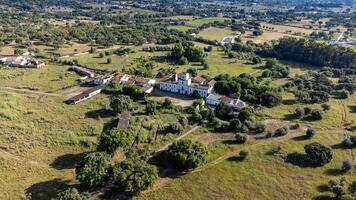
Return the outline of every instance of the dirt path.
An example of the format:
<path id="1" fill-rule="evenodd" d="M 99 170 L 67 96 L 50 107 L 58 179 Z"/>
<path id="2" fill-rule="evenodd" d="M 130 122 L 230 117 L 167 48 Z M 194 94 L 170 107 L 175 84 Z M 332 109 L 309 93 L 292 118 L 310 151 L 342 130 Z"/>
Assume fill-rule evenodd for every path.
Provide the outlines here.
<path id="1" fill-rule="evenodd" d="M 183 138 L 187 136 L 195 131 L 199 128 L 201 127 L 198 125 L 194 127 L 185 133 L 176 138 L 175 139 L 174 141 L 167 144 L 163 146 L 157 150 L 150 156 L 150 158 L 154 158 L 155 157 L 167 149 L 168 149 L 169 146 L 175 141 L 181 140 Z"/>
<path id="2" fill-rule="evenodd" d="M 28 93 L 35 94 L 50 96 L 60 96 L 59 94 L 53 93 L 44 92 L 38 91 L 27 89 L 16 88 L 8 87 L 0 87 L 2 89 L 12 90 L 15 91 Z"/>
<path id="3" fill-rule="evenodd" d="M 340 100 L 337 100 L 337 102 L 340 108 L 341 112 L 341 122 L 340 127 L 343 128 L 344 128 L 344 127 L 347 122 L 347 112 L 345 104 Z"/>
<path id="4" fill-rule="evenodd" d="M 46 168 L 50 168 L 50 166 L 48 164 L 37 161 L 27 158 L 17 155 L 14 154 L 5 150 L 0 148 L 0 157 L 2 157 L 7 159 L 11 159 L 27 163 L 34 166 L 42 167 Z"/>

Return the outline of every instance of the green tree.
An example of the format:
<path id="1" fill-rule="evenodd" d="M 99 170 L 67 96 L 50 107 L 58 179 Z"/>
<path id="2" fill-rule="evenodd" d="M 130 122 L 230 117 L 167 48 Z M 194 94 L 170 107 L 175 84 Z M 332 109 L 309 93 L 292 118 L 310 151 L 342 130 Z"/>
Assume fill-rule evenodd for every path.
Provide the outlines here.
<path id="1" fill-rule="evenodd" d="M 111 58 L 107 58 L 107 64 L 111 64 L 112 63 L 112 59 Z"/>
<path id="2" fill-rule="evenodd" d="M 96 153 L 91 153 L 87 155 L 81 160 L 76 168 L 75 173 L 76 171 L 76 178 L 82 183 L 88 187 L 91 187 L 96 186 L 102 184 L 104 180 L 107 176 L 108 169 L 110 165 L 110 157 L 109 155 L 105 153 L 95 152 Z"/>
<path id="3" fill-rule="evenodd" d="M 149 115 L 153 115 L 157 114 L 157 102 L 152 100 L 148 100 L 150 101 L 147 101 L 146 106 L 146 113 Z"/>
<path id="4" fill-rule="evenodd" d="M 169 157 L 173 162 L 176 167 L 182 170 L 187 170 L 196 168 L 204 162 L 205 162 L 208 155 L 208 151 L 206 147 L 201 143 L 197 141 L 188 140 L 184 139 L 185 140 L 180 140 L 175 142 L 169 147 L 168 151 L 168 155 Z"/>
<path id="5" fill-rule="evenodd" d="M 332 150 L 328 147 L 316 142 L 313 142 L 313 143 L 305 145 L 304 147 L 305 151 L 309 158 L 312 163 L 323 166 L 331 161 L 333 157 Z"/>
<path id="6" fill-rule="evenodd" d="M 90 194 L 86 192 L 80 194 L 76 188 L 68 188 L 68 189 L 58 194 L 58 200 L 89 200 L 90 198 Z"/>
<path id="7" fill-rule="evenodd" d="M 125 160 L 114 165 L 111 171 L 111 178 L 115 183 L 115 184 L 119 189 L 123 188 L 125 192 L 130 192 L 134 194 L 138 194 L 143 191 L 149 189 L 147 188 L 152 187 L 158 178 L 158 172 L 155 166 L 148 164 L 141 160 L 133 159 L 129 158 Z"/>
<path id="8" fill-rule="evenodd" d="M 132 144 L 134 140 L 134 135 L 129 131 L 114 128 L 109 131 L 102 134 L 100 138 L 99 148 L 100 150 L 104 150 L 109 153 L 113 153 L 117 148 L 129 148 Z"/>
<path id="9" fill-rule="evenodd" d="M 133 103 L 130 97 L 128 96 L 122 95 L 118 95 L 116 96 L 112 96 L 110 100 L 110 106 L 115 113 L 121 113 L 125 111 L 128 111 L 132 109 L 132 105 Z"/>

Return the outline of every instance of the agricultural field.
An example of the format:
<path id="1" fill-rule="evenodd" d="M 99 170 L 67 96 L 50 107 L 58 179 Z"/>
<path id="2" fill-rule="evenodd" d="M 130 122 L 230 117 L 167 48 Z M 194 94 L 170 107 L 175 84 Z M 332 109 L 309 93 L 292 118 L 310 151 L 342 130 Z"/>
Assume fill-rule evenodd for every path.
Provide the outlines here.
<path id="1" fill-rule="evenodd" d="M 228 29 L 219 28 L 211 27 L 206 29 L 205 29 L 199 32 L 198 36 L 202 37 L 206 39 L 220 41 L 218 42 L 222 41 L 223 38 L 229 36 L 233 36 L 234 34 L 234 32 Z"/>
<path id="2" fill-rule="evenodd" d="M 196 27 L 198 27 L 204 24 L 210 23 L 216 21 L 223 22 L 221 21 L 227 20 L 230 18 L 218 17 L 206 17 L 208 18 L 193 19 L 195 20 L 188 21 L 187 26 Z"/>

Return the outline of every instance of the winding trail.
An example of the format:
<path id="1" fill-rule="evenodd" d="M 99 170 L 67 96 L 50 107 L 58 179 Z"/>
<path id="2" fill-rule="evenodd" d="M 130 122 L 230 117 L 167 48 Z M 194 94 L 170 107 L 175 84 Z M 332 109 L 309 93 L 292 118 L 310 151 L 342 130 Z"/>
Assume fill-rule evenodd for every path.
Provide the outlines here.
<path id="1" fill-rule="evenodd" d="M 24 157 L 14 154 L 1 148 L 0 149 L 0 157 L 2 157 L 6 159 L 11 159 L 27 163 L 34 166 L 46 168 L 50 168 L 51 167 L 47 164 L 42 162 L 37 161 Z"/>
<path id="2" fill-rule="evenodd" d="M 50 96 L 61 96 L 61 95 L 54 93 L 44 92 L 38 91 L 27 89 L 16 88 L 8 87 L 0 87 L 2 89 L 11 90 L 21 92 L 35 94 Z"/>

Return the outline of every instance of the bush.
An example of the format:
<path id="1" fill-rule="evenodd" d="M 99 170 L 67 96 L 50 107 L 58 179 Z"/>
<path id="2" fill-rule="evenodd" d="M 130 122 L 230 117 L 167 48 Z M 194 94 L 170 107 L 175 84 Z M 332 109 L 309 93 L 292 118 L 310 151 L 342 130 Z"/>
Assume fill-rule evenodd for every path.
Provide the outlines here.
<path id="1" fill-rule="evenodd" d="M 248 133 L 249 131 L 248 127 L 245 125 L 243 123 L 240 127 L 240 128 L 239 132 L 244 133 Z"/>
<path id="2" fill-rule="evenodd" d="M 277 128 L 279 129 L 275 130 L 274 135 L 276 137 L 283 136 L 287 135 L 289 131 L 288 127 L 284 126 L 285 127 Z"/>
<path id="3" fill-rule="evenodd" d="M 266 130 L 266 125 L 264 123 L 260 122 L 258 123 L 256 123 L 256 132 L 259 133 L 264 133 Z"/>
<path id="4" fill-rule="evenodd" d="M 264 137 L 269 138 L 274 137 L 274 133 L 271 131 L 267 131 L 266 136 Z"/>
<path id="5" fill-rule="evenodd" d="M 314 120 L 321 120 L 323 117 L 323 112 L 320 110 L 313 110 L 311 113 L 311 118 Z"/>
<path id="6" fill-rule="evenodd" d="M 330 105 L 324 103 L 324 104 L 321 105 L 322 108 L 324 112 L 327 111 L 331 110 L 330 109 Z"/>
<path id="7" fill-rule="evenodd" d="M 171 125 L 170 123 L 166 129 L 167 132 L 172 133 L 181 133 L 183 130 L 183 128 L 181 124 L 179 123 L 171 123 Z"/>
<path id="8" fill-rule="evenodd" d="M 344 89 L 345 90 L 341 90 L 339 93 L 340 98 L 344 99 L 348 98 L 350 94 L 349 91 L 348 91 Z"/>
<path id="9" fill-rule="evenodd" d="M 180 117 L 179 119 L 179 123 L 184 127 L 188 126 L 189 123 L 187 118 L 185 117 Z"/>
<path id="10" fill-rule="evenodd" d="M 300 124 L 298 123 L 295 124 L 290 126 L 290 129 L 295 130 L 300 128 Z"/>
<path id="11" fill-rule="evenodd" d="M 304 107 L 304 114 L 307 115 L 311 113 L 312 112 L 312 108 L 308 107 Z"/>
<path id="12" fill-rule="evenodd" d="M 147 101 L 146 106 L 146 114 L 150 115 L 154 115 L 157 114 L 157 102 L 152 100 L 148 100 L 150 101 Z"/>
<path id="13" fill-rule="evenodd" d="M 169 98 L 165 98 L 165 99 L 162 105 L 164 109 L 165 108 L 168 109 L 172 109 L 173 108 L 173 104 L 171 100 Z"/>
<path id="14" fill-rule="evenodd" d="M 245 150 L 243 150 L 239 152 L 239 157 L 243 160 L 244 160 L 249 156 L 249 152 Z"/>
<path id="15" fill-rule="evenodd" d="M 76 188 L 70 188 L 58 194 L 58 200 L 89 200 L 90 198 L 90 194 L 86 192 L 80 194 Z"/>
<path id="16" fill-rule="evenodd" d="M 318 165 L 323 166 L 331 161 L 333 157 L 332 152 L 332 150 L 328 147 L 316 142 L 313 143 L 309 144 L 308 144 L 304 146 L 305 151 L 308 156 L 309 160 L 313 163 Z"/>
<path id="17" fill-rule="evenodd" d="M 342 165 L 341 169 L 345 172 L 352 171 L 350 170 L 354 169 L 354 167 L 353 163 L 349 160 L 344 160 L 343 162 L 342 160 Z"/>
<path id="18" fill-rule="evenodd" d="M 185 170 L 193 169 L 205 162 L 208 155 L 208 151 L 206 147 L 201 143 L 197 141 L 187 140 L 188 139 L 184 139 L 174 142 L 168 149 L 168 155 L 170 159 L 171 159 L 173 163 L 178 169 Z"/>
<path id="19" fill-rule="evenodd" d="M 241 127 L 241 123 L 239 119 L 234 119 L 230 121 L 230 129 L 234 131 L 235 132 L 239 132 Z"/>
<path id="20" fill-rule="evenodd" d="M 341 143 L 344 148 L 351 148 L 355 146 L 354 142 L 349 138 L 345 138 L 342 142 L 343 143 Z"/>
<path id="21" fill-rule="evenodd" d="M 295 117 L 300 118 L 302 118 L 304 115 L 304 109 L 300 108 L 296 108 L 298 109 L 295 109 L 294 113 Z"/>
<path id="22" fill-rule="evenodd" d="M 248 138 L 246 134 L 237 133 L 235 136 L 235 139 L 238 144 L 241 144 L 246 143 Z"/>
<path id="23" fill-rule="evenodd" d="M 189 64 L 189 62 L 187 58 L 186 57 L 182 57 L 178 60 L 178 64 L 181 65 L 185 65 Z"/>
<path id="24" fill-rule="evenodd" d="M 311 129 L 307 129 L 306 134 L 307 138 L 311 138 L 315 136 L 316 132 L 315 130 Z"/>

